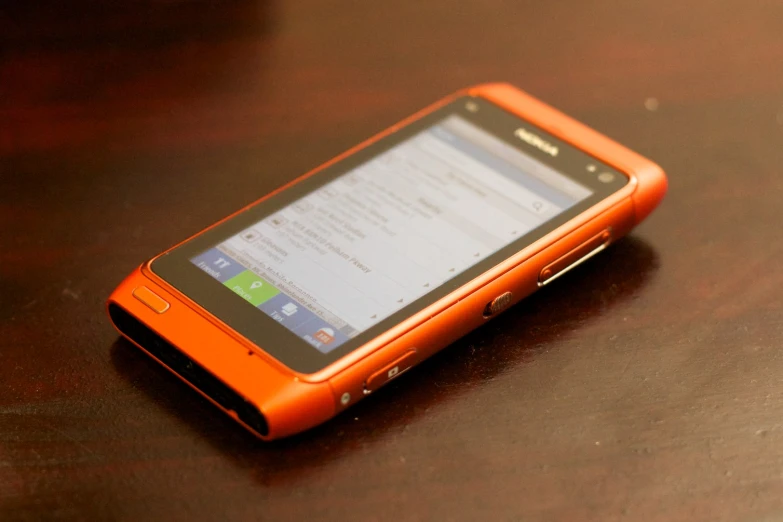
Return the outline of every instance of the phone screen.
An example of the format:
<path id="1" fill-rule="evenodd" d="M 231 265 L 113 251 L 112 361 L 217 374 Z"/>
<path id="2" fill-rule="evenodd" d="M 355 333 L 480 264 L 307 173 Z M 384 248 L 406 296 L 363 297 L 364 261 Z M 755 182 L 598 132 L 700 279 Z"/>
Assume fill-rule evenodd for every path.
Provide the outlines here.
<path id="1" fill-rule="evenodd" d="M 328 165 L 297 183 L 264 199 L 154 259 L 149 269 L 217 319 L 291 369 L 313 374 L 481 275 L 622 188 L 629 181 L 625 174 L 564 140 L 483 98 L 465 95 L 439 107 Z"/>
<path id="2" fill-rule="evenodd" d="M 292 202 L 194 257 L 190 262 L 301 339 L 323 353 L 330 352 L 550 220 L 592 195 L 594 191 L 488 132 L 458 114 L 451 114 L 308 194 Z"/>

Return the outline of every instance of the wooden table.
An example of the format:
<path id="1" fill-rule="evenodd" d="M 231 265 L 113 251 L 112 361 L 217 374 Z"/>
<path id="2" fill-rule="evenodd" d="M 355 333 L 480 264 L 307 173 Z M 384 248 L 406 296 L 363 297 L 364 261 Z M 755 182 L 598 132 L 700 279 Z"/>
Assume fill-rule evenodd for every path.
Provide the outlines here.
<path id="1" fill-rule="evenodd" d="M 21 520 L 421 520 L 774 521 L 783 516 L 783 9 L 779 2 L 696 1 L 514 2 L 495 0 L 362 2 L 162 1 L 44 1 L 0 3 L 0 521 Z M 630 237 L 331 422 L 300 436 L 274 443 L 260 443 L 124 341 L 120 341 L 104 315 L 104 300 L 115 285 L 141 261 L 452 90 L 486 80 L 509 80 L 659 162 L 670 175 L 670 193 L 660 209 Z"/>

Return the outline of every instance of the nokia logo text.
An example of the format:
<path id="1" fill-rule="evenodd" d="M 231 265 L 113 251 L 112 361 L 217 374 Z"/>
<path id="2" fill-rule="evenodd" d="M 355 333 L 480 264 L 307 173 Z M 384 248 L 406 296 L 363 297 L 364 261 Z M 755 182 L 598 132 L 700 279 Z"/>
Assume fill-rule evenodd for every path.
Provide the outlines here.
<path id="1" fill-rule="evenodd" d="M 546 153 L 553 157 L 557 156 L 559 151 L 557 146 L 550 143 L 536 135 L 522 128 L 518 128 L 514 133 L 516 137 Z"/>

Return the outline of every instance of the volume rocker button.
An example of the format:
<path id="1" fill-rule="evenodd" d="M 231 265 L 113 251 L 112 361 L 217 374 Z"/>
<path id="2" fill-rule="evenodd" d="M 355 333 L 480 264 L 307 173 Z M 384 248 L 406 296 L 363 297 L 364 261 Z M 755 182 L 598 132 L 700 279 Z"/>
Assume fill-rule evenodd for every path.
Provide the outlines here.
<path id="1" fill-rule="evenodd" d="M 542 269 L 539 275 L 538 282 L 539 286 L 544 286 L 595 255 L 606 248 L 612 240 L 611 227 L 594 236 L 566 254 Z"/>

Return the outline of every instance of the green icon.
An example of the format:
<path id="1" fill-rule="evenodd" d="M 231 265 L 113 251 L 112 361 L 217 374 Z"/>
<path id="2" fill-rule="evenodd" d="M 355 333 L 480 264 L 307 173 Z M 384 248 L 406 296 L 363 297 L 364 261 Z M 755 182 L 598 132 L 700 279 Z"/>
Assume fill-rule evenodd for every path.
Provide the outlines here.
<path id="1" fill-rule="evenodd" d="M 255 306 L 257 306 L 278 294 L 280 292 L 274 286 L 259 276 L 251 271 L 246 270 L 223 283 L 223 284 Z"/>

